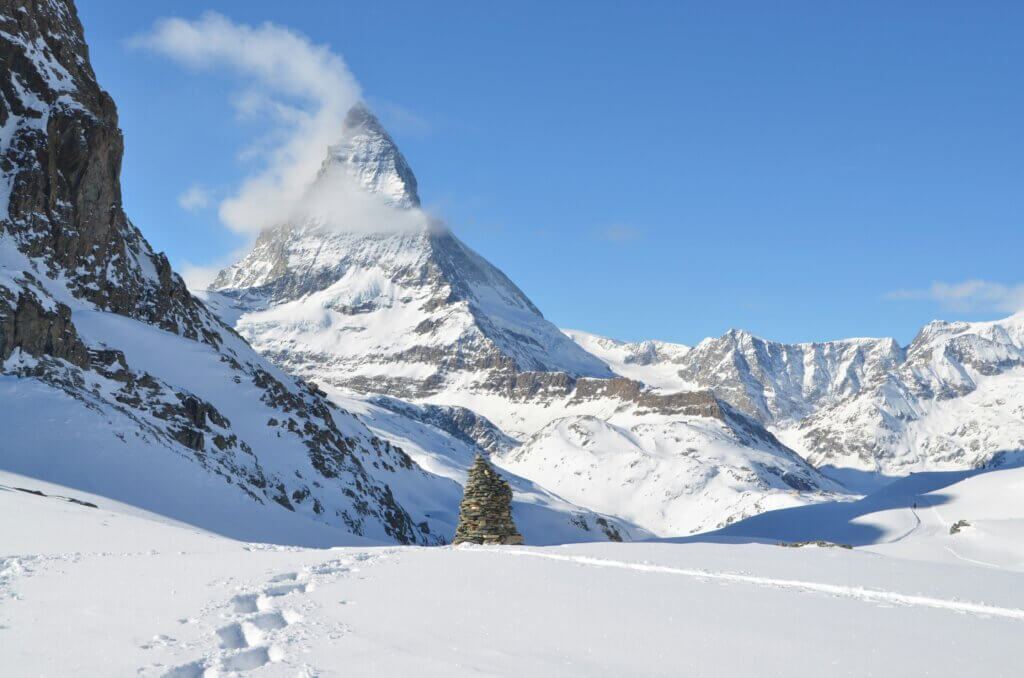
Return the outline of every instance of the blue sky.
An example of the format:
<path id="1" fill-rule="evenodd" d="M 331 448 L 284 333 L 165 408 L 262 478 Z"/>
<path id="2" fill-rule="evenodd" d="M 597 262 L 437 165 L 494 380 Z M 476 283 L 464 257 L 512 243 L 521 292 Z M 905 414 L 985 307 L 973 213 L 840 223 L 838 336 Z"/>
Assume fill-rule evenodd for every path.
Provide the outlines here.
<path id="1" fill-rule="evenodd" d="M 930 319 L 998 318 L 1024 306 L 1021 254 L 1024 241 L 1024 4 L 943 2 L 621 3 L 433 3 L 127 2 L 80 0 L 79 9 L 100 83 L 115 97 L 125 135 L 124 198 L 129 214 L 157 249 L 166 251 L 177 268 L 225 263 L 247 240 L 219 222 L 216 202 L 234 193 L 254 168 L 244 151 L 269 133 L 266 120 L 239 117 L 236 104 L 248 82 L 225 68 L 194 70 L 128 42 L 165 16 L 196 20 L 210 5 L 235 23 L 284 25 L 341 56 L 415 169 L 425 205 L 445 218 L 456 234 L 506 272 L 555 323 L 624 339 L 657 338 L 691 344 L 735 326 L 787 342 L 883 334 L 907 342 Z M 191 186 L 201 186 L 210 204 L 184 209 L 179 199 Z"/>

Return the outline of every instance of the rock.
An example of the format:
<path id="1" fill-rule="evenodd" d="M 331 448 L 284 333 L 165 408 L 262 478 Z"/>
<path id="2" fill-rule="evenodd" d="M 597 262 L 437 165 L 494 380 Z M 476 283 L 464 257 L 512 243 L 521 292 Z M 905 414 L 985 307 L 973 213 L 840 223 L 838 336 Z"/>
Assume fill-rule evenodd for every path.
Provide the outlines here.
<path id="1" fill-rule="evenodd" d="M 469 471 L 460 508 L 459 522 L 453 540 L 454 544 L 469 542 L 480 544 L 523 544 L 523 538 L 515 527 L 511 514 L 512 491 L 509 485 L 481 455 L 477 455 Z"/>
<path id="2" fill-rule="evenodd" d="M 948 534 L 953 535 L 959 533 L 964 527 L 968 527 L 971 525 L 968 521 L 961 519 L 952 525 Z"/>
<path id="3" fill-rule="evenodd" d="M 7 360 L 15 350 L 19 349 L 28 355 L 36 357 L 47 355 L 62 359 L 78 367 L 87 367 L 89 363 L 88 351 L 79 339 L 71 318 L 71 311 L 65 304 L 54 302 L 50 311 L 33 295 L 23 291 L 18 294 L 16 300 L 6 301 L 5 297 L 10 297 L 8 289 L 0 289 L 0 363 Z"/>
<path id="4" fill-rule="evenodd" d="M 816 546 L 822 548 L 834 548 L 853 549 L 852 545 L 843 543 L 838 543 L 820 540 L 815 541 L 809 541 L 787 542 L 783 541 L 777 543 L 778 546 L 796 548 L 800 548 L 806 546 Z"/>

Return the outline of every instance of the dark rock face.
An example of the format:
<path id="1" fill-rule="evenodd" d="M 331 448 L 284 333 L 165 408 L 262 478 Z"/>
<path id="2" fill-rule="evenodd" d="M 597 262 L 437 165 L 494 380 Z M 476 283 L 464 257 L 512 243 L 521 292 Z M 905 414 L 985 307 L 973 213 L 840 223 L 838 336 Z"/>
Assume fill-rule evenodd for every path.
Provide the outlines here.
<path id="1" fill-rule="evenodd" d="M 0 365 L 4 362 L 18 349 L 30 356 L 38 357 L 47 355 L 62 359 L 78 367 L 87 367 L 90 362 L 87 350 L 78 337 L 71 319 L 70 309 L 64 304 L 54 303 L 52 309 L 45 308 L 35 296 L 27 291 L 19 292 L 16 299 L 8 289 L 0 288 L 0 310 L 6 306 L 6 311 L 0 311 Z"/>
<path id="2" fill-rule="evenodd" d="M 109 95 L 97 86 L 80 24 L 72 4 L 37 0 L 3 0 L 0 6 L 0 60 L 10 77 L 0 78 L 0 124 L 15 123 L 12 136 L 0 156 L 0 168 L 11 188 L 3 235 L 13 239 L 19 251 L 52 277 L 63 275 L 71 292 L 101 309 L 136 318 L 190 338 L 216 343 L 221 328 L 206 316 L 162 254 L 155 253 L 123 212 L 119 179 L 123 146 L 115 105 Z"/>
<path id="3" fill-rule="evenodd" d="M 373 396 L 368 401 L 402 416 L 434 427 L 469 445 L 489 453 L 500 453 L 511 449 L 519 444 L 516 440 L 505 434 L 488 419 L 464 407 L 427 404 L 413 404 L 387 396 Z"/>
<path id="4" fill-rule="evenodd" d="M 452 543 L 470 542 L 480 544 L 523 544 L 523 539 L 514 525 L 511 514 L 512 491 L 508 483 L 502 479 L 481 455 L 477 455 L 473 464 L 469 471 L 460 510 L 459 522 Z"/>

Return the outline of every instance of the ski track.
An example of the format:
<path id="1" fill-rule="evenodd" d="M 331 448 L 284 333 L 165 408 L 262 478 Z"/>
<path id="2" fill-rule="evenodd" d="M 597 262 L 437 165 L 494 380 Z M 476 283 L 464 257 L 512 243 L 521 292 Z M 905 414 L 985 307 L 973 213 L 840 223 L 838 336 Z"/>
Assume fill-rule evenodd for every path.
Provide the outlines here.
<path id="1" fill-rule="evenodd" d="M 349 573 L 358 571 L 356 564 L 381 557 L 360 553 L 308 565 L 299 570 L 285 572 L 271 577 L 258 586 L 237 587 L 241 591 L 223 603 L 203 610 L 200 616 L 206 618 L 202 623 L 212 629 L 200 643 L 206 650 L 202 657 L 171 667 L 156 663 L 139 669 L 139 674 L 152 674 L 156 671 L 165 678 L 203 678 L 258 669 L 268 664 L 285 661 L 289 658 L 287 650 L 318 631 L 306 627 L 324 626 L 314 620 L 308 620 L 306 613 L 316 608 L 318 603 L 304 598 L 306 594 Z M 158 634 L 145 648 L 176 645 L 175 639 Z M 299 676 L 317 675 L 314 668 L 303 662 L 293 666 Z M 317 629 L 333 640 L 342 637 L 344 629 Z M 191 651 L 197 648 L 179 643 L 176 650 Z M 178 623 L 196 623 L 194 619 L 182 619 Z"/>
<path id="2" fill-rule="evenodd" d="M 823 594 L 873 603 L 938 609 L 989 617 L 1024 620 L 1024 609 L 1003 607 L 965 601 L 952 600 L 858 587 L 730 573 L 671 567 L 644 563 L 634 563 L 596 558 L 587 556 L 570 556 L 515 549 L 465 549 L 470 552 L 499 553 L 522 557 L 532 557 L 574 563 L 582 565 L 684 576 L 696 579 L 721 581 L 746 584 L 769 588 L 781 588 Z"/>

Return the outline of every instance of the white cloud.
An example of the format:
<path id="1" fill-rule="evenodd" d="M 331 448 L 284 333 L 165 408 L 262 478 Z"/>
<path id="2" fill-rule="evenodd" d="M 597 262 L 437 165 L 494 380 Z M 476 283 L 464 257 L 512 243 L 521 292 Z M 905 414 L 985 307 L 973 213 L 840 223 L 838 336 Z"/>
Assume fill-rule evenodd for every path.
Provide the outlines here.
<path id="1" fill-rule="evenodd" d="M 426 214 L 423 210 L 414 208 L 406 209 L 395 208 L 385 203 L 380 195 L 368 192 L 348 176 L 344 169 L 331 167 L 320 178 L 302 194 L 302 199 L 294 205 L 289 215 L 290 220 L 294 222 L 310 219 L 320 224 L 343 231 L 382 232 L 413 231 L 430 226 L 438 227 L 440 222 Z"/>
<path id="2" fill-rule="evenodd" d="M 936 282 L 926 289 L 895 290 L 886 296 L 891 299 L 928 300 L 938 302 L 950 310 L 962 312 L 985 310 L 1004 312 L 1015 312 L 1024 310 L 1024 284 L 1008 285 L 996 282 L 975 279 L 957 283 Z"/>
<path id="3" fill-rule="evenodd" d="M 178 269 L 182 278 L 190 292 L 202 298 L 202 294 L 212 283 L 223 266 L 199 266 L 184 262 Z"/>
<path id="4" fill-rule="evenodd" d="M 209 190 L 199 185 L 192 185 L 181 194 L 179 195 L 177 200 L 180 207 L 188 211 L 194 211 L 208 207 L 212 201 L 212 197 Z"/>
<path id="5" fill-rule="evenodd" d="M 233 100 L 240 114 L 267 117 L 273 124 L 273 132 L 252 147 L 263 161 L 263 168 L 243 181 L 236 194 L 222 201 L 219 212 L 221 220 L 236 232 L 255 232 L 292 218 L 294 209 L 325 157 L 326 148 L 341 136 L 345 113 L 361 99 L 361 89 L 340 56 L 331 52 L 326 46 L 313 44 L 306 36 L 269 22 L 256 27 L 235 23 L 220 14 L 208 12 L 195 21 L 168 17 L 157 22 L 151 32 L 132 39 L 131 45 L 147 48 L 192 68 L 228 67 L 249 81 L 248 89 Z"/>

